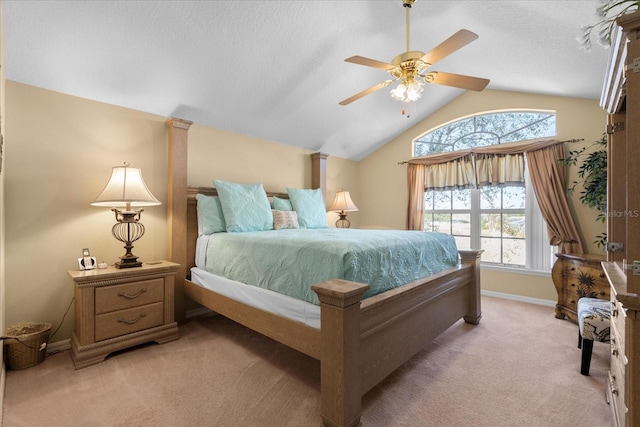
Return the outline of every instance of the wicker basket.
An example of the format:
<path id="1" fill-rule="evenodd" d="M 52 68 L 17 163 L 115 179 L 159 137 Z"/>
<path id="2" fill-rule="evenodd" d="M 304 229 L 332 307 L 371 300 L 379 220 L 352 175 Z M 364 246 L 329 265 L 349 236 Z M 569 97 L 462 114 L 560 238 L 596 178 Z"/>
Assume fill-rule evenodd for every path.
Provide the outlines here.
<path id="1" fill-rule="evenodd" d="M 51 323 L 37 323 L 25 322 L 13 325 L 5 330 L 4 353 L 5 360 L 9 369 L 16 370 L 28 368 L 36 365 L 44 361 L 46 354 L 46 349 L 50 331 L 52 326 Z"/>

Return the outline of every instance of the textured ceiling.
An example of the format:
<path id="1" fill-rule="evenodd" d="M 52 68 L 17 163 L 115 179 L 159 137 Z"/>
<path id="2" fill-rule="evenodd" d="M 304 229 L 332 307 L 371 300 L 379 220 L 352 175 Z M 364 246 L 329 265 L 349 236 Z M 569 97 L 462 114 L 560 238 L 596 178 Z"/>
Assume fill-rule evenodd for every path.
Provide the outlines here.
<path id="1" fill-rule="evenodd" d="M 387 78 L 385 71 L 343 62 L 348 56 L 359 55 L 387 62 L 405 50 L 405 13 L 401 0 L 225 1 L 31 1 L 2 0 L 6 79 L 168 117 L 175 116 L 208 126 L 319 151 L 346 158 L 361 159 L 463 93 L 460 89 L 428 84 L 414 114 L 409 120 L 400 114 L 400 106 L 384 89 L 343 107 L 338 102 Z M 596 22 L 595 11 L 599 1 L 512 1 L 440 1 L 418 0 L 411 11 L 411 50 L 428 51 L 463 27 L 478 34 L 480 38 L 434 65 L 431 69 L 488 78 L 492 89 L 599 99 L 609 52 L 597 44 L 588 52 L 583 51 L 576 40 L 582 26 Z"/>

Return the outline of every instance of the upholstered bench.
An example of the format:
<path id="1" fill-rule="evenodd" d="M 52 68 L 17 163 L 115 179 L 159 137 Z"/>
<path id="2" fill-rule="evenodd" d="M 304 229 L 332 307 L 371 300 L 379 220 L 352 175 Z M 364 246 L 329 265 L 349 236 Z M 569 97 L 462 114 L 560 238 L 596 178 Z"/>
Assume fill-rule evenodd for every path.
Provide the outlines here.
<path id="1" fill-rule="evenodd" d="M 577 311 L 578 315 L 579 335 L 578 348 L 582 349 L 581 367 L 580 372 L 583 375 L 589 375 L 590 365 L 594 341 L 604 342 L 608 342 L 610 338 L 610 325 L 611 305 L 610 301 L 593 298 L 587 298 L 583 297 L 578 300 L 578 304 Z"/>

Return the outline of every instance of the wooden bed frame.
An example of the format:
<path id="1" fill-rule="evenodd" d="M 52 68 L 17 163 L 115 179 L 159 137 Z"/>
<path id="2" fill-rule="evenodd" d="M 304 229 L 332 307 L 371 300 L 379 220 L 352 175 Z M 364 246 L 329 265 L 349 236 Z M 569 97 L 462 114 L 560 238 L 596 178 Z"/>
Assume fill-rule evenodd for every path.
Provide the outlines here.
<path id="1" fill-rule="evenodd" d="M 325 426 L 356 426 L 360 424 L 362 396 L 462 317 L 466 323 L 478 324 L 481 317 L 479 260 L 481 251 L 460 250 L 461 263 L 456 267 L 363 300 L 367 285 L 342 280 L 323 282 L 312 287 L 319 297 L 321 309 L 321 329 L 317 329 L 238 302 L 197 285 L 188 279 L 176 281 L 176 294 L 177 318 L 184 315 L 184 296 L 222 315 L 320 361 L 321 371 L 321 418 Z M 169 119 L 169 189 L 170 259 L 184 266 L 181 277 L 185 278 L 194 262 L 197 233 L 196 202 L 195 197 L 198 192 L 210 195 L 216 194 L 213 188 L 186 188 L 186 145 L 189 122 L 177 119 Z M 313 157 L 314 188 L 323 188 L 325 154 Z M 275 193 L 279 198 L 288 196 Z"/>

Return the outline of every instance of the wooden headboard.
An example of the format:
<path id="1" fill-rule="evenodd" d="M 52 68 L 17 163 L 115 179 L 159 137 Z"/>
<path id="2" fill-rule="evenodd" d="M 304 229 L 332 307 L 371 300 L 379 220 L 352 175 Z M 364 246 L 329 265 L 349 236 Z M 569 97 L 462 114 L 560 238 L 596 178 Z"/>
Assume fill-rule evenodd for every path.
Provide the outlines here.
<path id="1" fill-rule="evenodd" d="M 175 118 L 169 118 L 165 122 L 168 128 L 168 174 L 167 197 L 168 239 L 168 250 L 167 259 L 181 265 L 176 274 L 175 289 L 175 320 L 182 324 L 186 319 L 184 292 L 184 280 L 195 262 L 195 245 L 197 238 L 197 231 L 196 194 L 217 195 L 215 188 L 188 188 L 187 178 L 188 130 L 193 123 L 187 120 Z M 321 189 L 324 197 L 326 189 L 326 160 L 328 155 L 320 152 L 311 154 L 311 187 Z M 268 193 L 268 195 L 287 198 L 286 193 Z"/>

